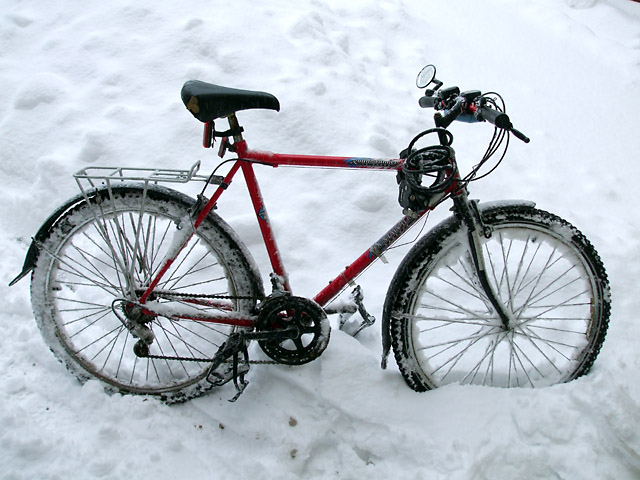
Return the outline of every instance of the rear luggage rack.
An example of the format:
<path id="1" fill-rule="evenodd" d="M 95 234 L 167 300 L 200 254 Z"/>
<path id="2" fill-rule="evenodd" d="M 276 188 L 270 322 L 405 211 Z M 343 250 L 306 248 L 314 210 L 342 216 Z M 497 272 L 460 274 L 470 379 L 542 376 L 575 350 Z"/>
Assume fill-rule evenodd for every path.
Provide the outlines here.
<path id="1" fill-rule="evenodd" d="M 207 175 L 198 175 L 201 161 L 197 161 L 189 170 L 149 168 L 107 167 L 87 167 L 77 172 L 73 176 L 79 184 L 84 180 L 89 183 L 91 187 L 96 187 L 102 185 L 109 185 L 113 182 L 124 181 L 139 181 L 147 183 L 186 183 L 192 181 L 200 181 L 205 182 L 211 178 Z"/>

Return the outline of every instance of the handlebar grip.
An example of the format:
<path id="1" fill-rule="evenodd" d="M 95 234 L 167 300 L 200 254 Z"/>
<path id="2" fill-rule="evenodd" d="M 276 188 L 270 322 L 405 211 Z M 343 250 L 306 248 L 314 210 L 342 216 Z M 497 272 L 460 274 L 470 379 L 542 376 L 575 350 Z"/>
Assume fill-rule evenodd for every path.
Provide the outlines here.
<path id="1" fill-rule="evenodd" d="M 480 107 L 476 115 L 479 119 L 488 121 L 497 127 L 508 131 L 512 133 L 519 139 L 525 143 L 529 143 L 530 139 L 521 132 L 513 128 L 513 126 L 507 114 L 487 107 Z"/>
<path id="2" fill-rule="evenodd" d="M 425 108 L 432 108 L 436 105 L 437 98 L 432 96 L 427 96 L 425 95 L 419 99 L 419 103 L 420 107 Z"/>
<path id="3" fill-rule="evenodd" d="M 486 120 L 494 125 L 499 128 L 509 130 L 513 127 L 507 114 L 490 108 L 484 107 L 478 108 L 478 117 L 482 120 Z"/>
<path id="4" fill-rule="evenodd" d="M 530 142 L 530 138 L 525 135 L 521 132 L 513 128 L 512 127 L 511 131 L 516 137 L 525 143 L 529 143 Z"/>

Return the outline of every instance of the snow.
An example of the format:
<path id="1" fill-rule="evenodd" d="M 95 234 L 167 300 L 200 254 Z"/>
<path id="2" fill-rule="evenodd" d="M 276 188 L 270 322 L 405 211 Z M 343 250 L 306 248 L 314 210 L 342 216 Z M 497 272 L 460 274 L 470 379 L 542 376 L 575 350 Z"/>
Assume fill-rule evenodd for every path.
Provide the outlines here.
<path id="1" fill-rule="evenodd" d="M 104 478 L 108 479 L 237 478 L 372 478 L 494 479 L 599 478 L 631 479 L 640 478 L 640 370 L 637 280 L 640 275 L 640 228 L 636 211 L 640 122 L 635 108 L 640 98 L 640 3 L 623 0 L 553 0 L 428 2 L 415 0 L 314 0 L 258 2 L 243 0 L 188 4 L 117 0 L 99 3 L 5 1 L 0 8 L 0 112 L 1 244 L 5 259 L 0 268 L 4 303 L 0 319 L 0 477 L 4 479 Z M 201 126 L 183 107 L 178 93 L 188 78 L 270 92 L 280 99 L 281 111 L 248 111 L 239 115 L 251 147 L 290 153 L 394 157 L 417 132 L 432 125 L 430 114 L 417 106 L 416 74 L 426 63 L 434 63 L 444 84 L 501 93 L 515 126 L 533 139 L 528 146 L 513 139 L 505 162 L 489 177 L 471 186 L 471 196 L 486 201 L 523 197 L 573 222 L 594 243 L 609 271 L 614 307 L 607 339 L 591 374 L 572 383 L 534 390 L 452 386 L 418 395 L 406 386 L 394 363 L 380 371 L 380 323 L 354 338 L 335 330 L 322 358 L 302 367 L 255 366 L 249 374 L 250 386 L 234 405 L 226 401 L 235 394 L 231 385 L 183 405 L 167 406 L 154 399 L 105 394 L 97 380 L 81 385 L 49 354 L 32 319 L 27 279 L 11 288 L 6 286 L 20 271 L 29 240 L 52 210 L 78 192 L 71 173 L 88 166 L 113 165 L 184 169 L 201 159 L 203 173 L 215 166 L 214 152 L 201 149 Z M 311 297 L 400 218 L 395 177 L 387 172 L 341 171 L 256 168 L 295 293 Z M 243 184 L 238 180 L 220 202 L 219 212 L 246 241 L 268 286 L 268 262 Z M 388 266 L 378 261 L 360 277 L 368 310 L 379 319 L 388 282 L 408 246 L 387 252 Z M 492 131 L 487 125 L 453 124 L 454 144 L 463 171 L 478 162 Z M 450 213 L 444 208 L 430 216 L 428 228 Z M 405 237 L 412 241 L 420 226 Z"/>

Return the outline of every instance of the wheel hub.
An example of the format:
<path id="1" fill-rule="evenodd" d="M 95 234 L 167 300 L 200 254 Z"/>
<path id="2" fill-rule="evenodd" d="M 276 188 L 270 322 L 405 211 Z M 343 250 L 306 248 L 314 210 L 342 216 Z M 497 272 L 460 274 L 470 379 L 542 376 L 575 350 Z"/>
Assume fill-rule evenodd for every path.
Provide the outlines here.
<path id="1" fill-rule="evenodd" d="M 144 356 L 148 355 L 148 346 L 152 344 L 155 339 L 155 333 L 147 326 L 156 316 L 145 313 L 145 309 L 139 304 L 131 302 L 127 302 L 122 305 L 122 310 L 126 319 L 125 325 L 134 337 L 139 339 L 134 350 L 137 356 Z M 142 346 L 146 346 L 146 349 Z"/>

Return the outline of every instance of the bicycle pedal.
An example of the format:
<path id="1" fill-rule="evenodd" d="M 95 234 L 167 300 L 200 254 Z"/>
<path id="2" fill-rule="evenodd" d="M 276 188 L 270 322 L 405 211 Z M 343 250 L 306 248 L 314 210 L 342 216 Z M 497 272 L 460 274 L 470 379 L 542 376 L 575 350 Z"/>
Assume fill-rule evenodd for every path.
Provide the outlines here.
<path id="1" fill-rule="evenodd" d="M 355 337 L 364 329 L 374 324 L 375 322 L 375 318 L 371 317 L 374 320 L 365 319 L 360 322 L 352 318 L 340 325 L 340 329 L 351 336 Z"/>

